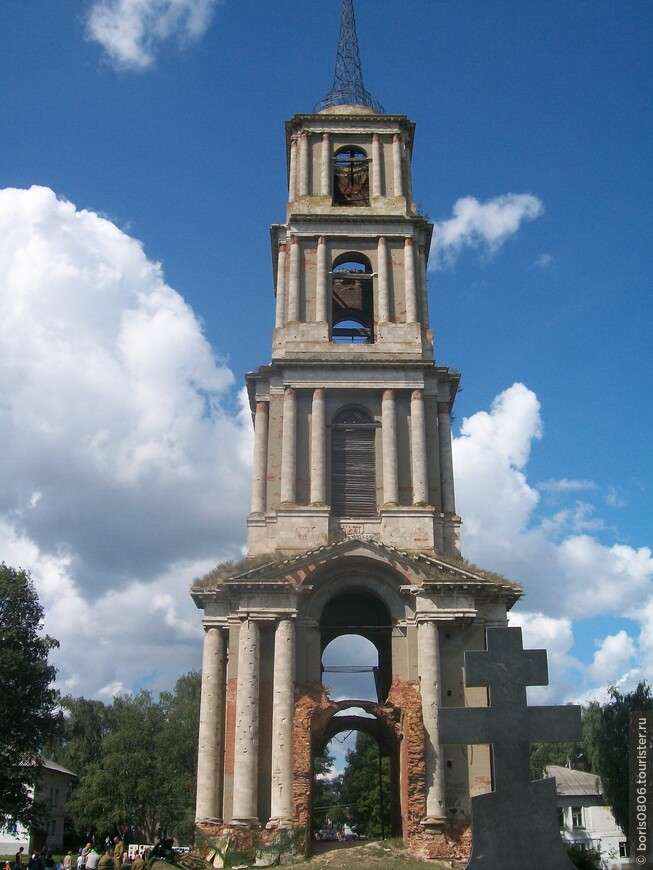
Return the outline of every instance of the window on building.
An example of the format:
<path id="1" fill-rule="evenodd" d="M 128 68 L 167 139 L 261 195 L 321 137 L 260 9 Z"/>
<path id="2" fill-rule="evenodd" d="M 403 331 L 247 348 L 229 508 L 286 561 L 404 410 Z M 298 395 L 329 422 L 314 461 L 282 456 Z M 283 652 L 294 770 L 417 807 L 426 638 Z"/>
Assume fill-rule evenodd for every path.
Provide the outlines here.
<path id="1" fill-rule="evenodd" d="M 584 827 L 583 820 L 583 811 L 582 807 L 571 807 L 572 817 L 572 824 L 573 828 L 580 828 Z"/>
<path id="2" fill-rule="evenodd" d="M 619 841 L 619 858 L 629 858 L 629 850 L 627 841 Z"/>
<path id="3" fill-rule="evenodd" d="M 331 505 L 334 516 L 354 517 L 375 515 L 377 511 L 375 447 L 375 433 L 376 425 L 366 412 L 356 408 L 342 410 L 334 419 L 331 426 Z"/>
<path id="4" fill-rule="evenodd" d="M 561 829 L 565 827 L 565 812 L 563 807 L 558 807 L 558 827 Z"/>
<path id="5" fill-rule="evenodd" d="M 331 336 L 333 343 L 372 343 L 374 335 L 374 316 L 372 267 L 369 260 L 362 255 L 348 254 L 337 259 L 332 271 L 332 291 Z"/>
<path id="6" fill-rule="evenodd" d="M 333 201 L 335 205 L 368 206 L 370 202 L 369 181 L 369 162 L 366 154 L 359 146 L 340 148 L 334 156 L 334 170 Z"/>

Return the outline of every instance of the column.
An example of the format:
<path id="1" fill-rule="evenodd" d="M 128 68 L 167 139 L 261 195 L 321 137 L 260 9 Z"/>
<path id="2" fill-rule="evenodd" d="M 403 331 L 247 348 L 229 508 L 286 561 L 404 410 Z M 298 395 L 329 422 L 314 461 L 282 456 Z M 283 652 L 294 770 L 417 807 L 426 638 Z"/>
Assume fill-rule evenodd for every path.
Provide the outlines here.
<path id="1" fill-rule="evenodd" d="M 455 514 L 454 480 L 451 433 L 451 419 L 450 402 L 438 402 L 438 417 L 440 466 L 442 501 L 442 509 L 445 514 Z"/>
<path id="2" fill-rule="evenodd" d="M 396 420 L 396 412 L 394 391 L 388 389 L 383 392 L 382 401 L 382 435 L 383 457 L 383 494 L 384 504 L 395 505 L 399 503 L 398 492 L 397 453 Z"/>
<path id="3" fill-rule="evenodd" d="M 320 236 L 318 240 L 316 270 L 316 322 L 328 322 L 327 301 L 327 251 L 326 240 L 324 236 Z"/>
<path id="4" fill-rule="evenodd" d="M 280 619 L 275 632 L 273 688 L 271 779 L 271 818 L 268 826 L 290 824 L 292 820 L 293 749 L 294 695 L 295 671 L 295 625 L 291 619 Z"/>
<path id="5" fill-rule="evenodd" d="M 390 320 L 389 299 L 387 246 L 384 237 L 379 237 L 377 248 L 378 272 L 378 289 L 379 311 L 379 322 L 387 322 Z"/>
<path id="6" fill-rule="evenodd" d="M 382 176 L 381 153 L 380 137 L 376 132 L 373 136 L 372 149 L 372 193 L 373 197 L 378 197 L 382 196 Z"/>
<path id="7" fill-rule="evenodd" d="M 416 293 L 415 278 L 415 268 L 413 244 L 412 238 L 406 238 L 404 242 L 404 268 L 405 284 L 406 306 L 406 320 L 408 323 L 417 321 Z"/>
<path id="8" fill-rule="evenodd" d="M 258 759 L 259 737 L 259 625 L 253 620 L 247 619 L 240 626 L 238 656 L 235 739 L 235 762 L 233 785 L 233 822 L 246 824 L 258 821 L 257 814 Z"/>
<path id="9" fill-rule="evenodd" d="M 284 312 L 286 289 L 286 242 L 279 243 L 277 271 L 276 294 L 275 328 L 284 326 Z"/>
<path id="10" fill-rule="evenodd" d="M 411 395 L 411 414 L 410 418 L 411 430 L 411 464 L 413 499 L 413 505 L 426 504 L 428 500 L 428 483 L 425 422 L 423 395 L 423 390 L 414 390 Z"/>
<path id="11" fill-rule="evenodd" d="M 296 236 L 292 236 L 290 248 L 290 267 L 288 297 L 288 322 L 299 321 L 299 295 L 300 273 L 300 253 L 299 240 Z"/>
<path id="12" fill-rule="evenodd" d="M 426 815 L 425 822 L 444 822 L 445 812 L 444 769 L 442 749 L 439 740 L 439 709 L 441 705 L 441 687 L 439 637 L 436 624 L 432 621 L 420 621 L 418 625 L 418 656 L 423 719 L 425 732 L 426 802 Z"/>
<path id="13" fill-rule="evenodd" d="M 425 248 L 423 244 L 420 244 L 418 249 L 419 263 L 420 289 L 421 309 L 422 309 L 421 320 L 423 326 L 428 328 L 429 324 L 428 282 L 427 280 L 426 259 Z"/>
<path id="14" fill-rule="evenodd" d="M 311 504 L 326 504 L 326 473 L 325 450 L 326 446 L 325 409 L 325 393 L 324 388 L 316 388 L 313 392 L 311 426 L 311 461 L 310 500 Z"/>
<path id="15" fill-rule="evenodd" d="M 293 203 L 296 198 L 297 161 L 297 137 L 293 136 L 291 140 L 290 153 L 289 180 L 289 202 Z"/>
<path id="16" fill-rule="evenodd" d="M 402 148 L 399 134 L 394 134 L 392 147 L 393 159 L 393 171 L 394 193 L 395 197 L 403 196 L 404 192 L 403 183 Z"/>
<path id="17" fill-rule="evenodd" d="M 294 504 L 296 500 L 296 397 L 295 390 L 290 387 L 286 387 L 284 393 L 282 432 L 281 494 L 281 503 Z"/>
<path id="18" fill-rule="evenodd" d="M 268 402 L 257 402 L 255 414 L 254 449 L 253 463 L 251 513 L 265 513 L 266 503 L 267 464 L 269 408 Z"/>
<path id="19" fill-rule="evenodd" d="M 321 196 L 330 196 L 331 192 L 331 178 L 332 174 L 331 157 L 331 150 L 329 134 L 325 131 L 322 138 L 321 173 L 321 177 L 320 192 Z"/>
<path id="20" fill-rule="evenodd" d="M 300 137 L 300 153 L 299 196 L 307 196 L 309 192 L 309 162 L 308 135 L 305 130 Z"/>
<path id="21" fill-rule="evenodd" d="M 196 819 L 219 819 L 222 815 L 222 793 L 225 681 L 225 643 L 223 631 L 217 627 L 206 627 L 205 632 L 203 654 L 201 700 L 199 729 L 196 810 Z"/>

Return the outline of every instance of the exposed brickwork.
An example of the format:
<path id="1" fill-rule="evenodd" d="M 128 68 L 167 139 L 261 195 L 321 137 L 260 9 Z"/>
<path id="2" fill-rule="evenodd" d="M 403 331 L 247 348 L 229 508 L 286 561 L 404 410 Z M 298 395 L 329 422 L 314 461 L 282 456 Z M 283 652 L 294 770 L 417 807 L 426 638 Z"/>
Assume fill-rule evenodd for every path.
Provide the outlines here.
<path id="1" fill-rule="evenodd" d="M 408 849 L 418 857 L 428 859 L 464 859 L 469 857 L 471 848 L 471 833 L 468 820 L 448 819 L 443 826 L 431 827 L 422 824 L 425 814 L 425 734 L 421 710 L 421 702 L 418 685 L 414 682 L 402 681 L 395 676 L 387 701 L 401 710 L 400 731 L 401 740 L 399 753 L 401 774 L 400 783 L 403 839 Z"/>
<path id="2" fill-rule="evenodd" d="M 313 772 L 312 761 L 313 757 L 312 746 L 312 736 L 315 731 L 320 729 L 328 717 L 328 712 L 332 707 L 321 683 L 303 683 L 296 686 L 293 753 L 294 753 L 293 790 L 293 817 L 296 823 L 310 831 Z"/>
<path id="3" fill-rule="evenodd" d="M 233 777 L 235 761 L 235 732 L 236 710 L 237 678 L 227 679 L 226 704 L 225 752 L 225 774 Z"/>

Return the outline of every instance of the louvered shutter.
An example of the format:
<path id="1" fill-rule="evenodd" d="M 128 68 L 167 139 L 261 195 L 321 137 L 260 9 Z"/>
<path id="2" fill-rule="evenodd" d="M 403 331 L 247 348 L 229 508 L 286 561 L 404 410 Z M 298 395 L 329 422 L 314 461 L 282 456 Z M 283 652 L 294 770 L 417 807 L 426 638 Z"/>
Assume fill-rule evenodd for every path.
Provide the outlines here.
<path id="1" fill-rule="evenodd" d="M 351 517 L 375 515 L 377 511 L 376 497 L 375 440 L 375 429 L 369 424 L 354 423 L 350 425 L 342 424 L 332 429 L 332 510 L 335 515 Z"/>

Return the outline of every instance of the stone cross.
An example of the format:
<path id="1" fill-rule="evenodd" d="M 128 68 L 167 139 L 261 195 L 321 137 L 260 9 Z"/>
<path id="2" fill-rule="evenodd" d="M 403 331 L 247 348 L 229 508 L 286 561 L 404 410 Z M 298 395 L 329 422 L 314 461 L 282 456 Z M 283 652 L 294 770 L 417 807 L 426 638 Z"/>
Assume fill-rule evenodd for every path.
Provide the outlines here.
<path id="1" fill-rule="evenodd" d="M 549 779 L 531 782 L 528 745 L 532 742 L 562 742 L 579 740 L 581 736 L 580 706 L 527 707 L 526 686 L 548 685 L 546 650 L 523 650 L 521 628 L 487 628 L 487 650 L 465 652 L 465 680 L 468 687 L 488 686 L 490 707 L 473 708 L 440 708 L 440 743 L 492 744 L 494 792 L 471 798 L 473 850 L 466 870 L 525 870 L 566 870 L 575 867 L 564 851 L 558 827 L 555 780 Z"/>

